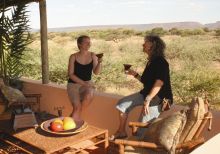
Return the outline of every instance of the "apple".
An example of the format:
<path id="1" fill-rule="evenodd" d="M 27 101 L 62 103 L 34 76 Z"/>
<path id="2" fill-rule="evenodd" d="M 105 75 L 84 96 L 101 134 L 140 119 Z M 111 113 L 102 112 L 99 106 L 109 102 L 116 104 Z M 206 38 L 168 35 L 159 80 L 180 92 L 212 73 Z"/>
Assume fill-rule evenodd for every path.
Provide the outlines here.
<path id="1" fill-rule="evenodd" d="M 73 119 L 74 118 L 69 117 L 65 117 L 63 120 L 63 128 L 64 130 L 68 130 L 76 128 L 76 124 Z"/>
<path id="2" fill-rule="evenodd" d="M 55 132 L 58 132 L 63 130 L 63 125 L 59 122 L 53 122 L 55 121 L 51 122 L 50 127 L 51 130 Z"/>
<path id="3" fill-rule="evenodd" d="M 59 123 L 63 125 L 63 121 L 60 119 L 58 118 L 56 119 L 52 122 L 56 122 Z"/>

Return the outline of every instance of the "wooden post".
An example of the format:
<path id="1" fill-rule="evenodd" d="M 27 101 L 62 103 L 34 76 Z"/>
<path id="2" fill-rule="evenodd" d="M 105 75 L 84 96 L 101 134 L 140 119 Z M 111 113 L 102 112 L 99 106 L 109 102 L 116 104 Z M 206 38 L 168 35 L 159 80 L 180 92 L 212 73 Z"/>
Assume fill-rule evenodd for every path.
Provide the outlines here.
<path id="1" fill-rule="evenodd" d="M 46 0 L 40 0 L 39 3 L 40 19 L 40 24 L 41 40 L 41 52 L 42 68 L 42 83 L 45 84 L 49 83 L 49 71 L 48 54 L 48 48 L 47 25 L 47 19 L 46 4 Z"/>

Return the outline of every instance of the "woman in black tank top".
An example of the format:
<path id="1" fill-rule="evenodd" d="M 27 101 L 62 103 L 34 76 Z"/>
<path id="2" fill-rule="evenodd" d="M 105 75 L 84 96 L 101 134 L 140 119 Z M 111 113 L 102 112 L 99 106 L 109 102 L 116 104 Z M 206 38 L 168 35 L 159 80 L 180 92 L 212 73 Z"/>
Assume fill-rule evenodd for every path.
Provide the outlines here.
<path id="1" fill-rule="evenodd" d="M 81 121 L 81 113 L 91 102 L 93 98 L 94 86 L 92 82 L 91 83 L 92 74 L 98 74 L 101 70 L 101 65 L 102 59 L 97 58 L 95 54 L 94 53 L 89 51 L 89 49 L 91 45 L 90 38 L 87 36 L 82 35 L 84 36 L 80 36 L 77 40 L 77 44 L 79 49 L 79 52 L 72 54 L 69 59 L 68 72 L 69 79 L 68 80 L 67 90 L 69 98 L 73 106 L 73 110 L 71 115 L 74 119 L 76 121 Z"/>

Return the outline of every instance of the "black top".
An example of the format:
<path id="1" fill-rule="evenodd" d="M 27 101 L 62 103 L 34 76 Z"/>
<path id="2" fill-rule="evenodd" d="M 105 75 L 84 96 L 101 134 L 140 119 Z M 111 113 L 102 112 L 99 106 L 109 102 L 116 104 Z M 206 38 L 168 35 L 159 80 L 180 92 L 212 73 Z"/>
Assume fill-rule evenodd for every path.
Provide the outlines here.
<path id="1" fill-rule="evenodd" d="M 93 67 L 93 60 L 88 64 L 81 64 L 75 60 L 74 65 L 74 74 L 79 78 L 84 81 L 88 81 L 91 80 L 92 73 Z M 76 82 L 69 78 L 68 83 L 76 83 Z"/>
<path id="2" fill-rule="evenodd" d="M 145 98 L 150 92 L 156 80 L 162 80 L 164 84 L 163 85 L 157 95 L 160 99 L 166 98 L 167 99 L 171 99 L 169 100 L 173 101 L 173 97 L 171 87 L 169 71 L 169 65 L 165 58 L 161 57 L 157 57 L 152 60 L 152 61 L 148 63 L 141 77 L 141 82 L 143 83 L 144 87 L 140 92 L 144 97 Z"/>

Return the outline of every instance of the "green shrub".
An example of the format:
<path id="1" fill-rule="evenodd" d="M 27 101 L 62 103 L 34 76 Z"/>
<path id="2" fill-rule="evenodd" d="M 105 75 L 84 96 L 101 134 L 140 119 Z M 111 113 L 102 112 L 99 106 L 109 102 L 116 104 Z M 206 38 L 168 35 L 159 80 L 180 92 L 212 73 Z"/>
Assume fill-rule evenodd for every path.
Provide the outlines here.
<path id="1" fill-rule="evenodd" d="M 203 28 L 204 32 L 210 32 L 211 30 L 207 27 L 205 27 Z"/>
<path id="2" fill-rule="evenodd" d="M 216 34 L 214 35 L 219 36 L 220 36 L 220 29 L 219 29 L 215 30 L 215 32 Z"/>
<path id="3" fill-rule="evenodd" d="M 156 28 L 153 28 L 150 33 L 153 34 L 161 36 L 165 35 L 167 32 L 167 31 L 160 27 Z"/>
<path id="4" fill-rule="evenodd" d="M 180 30 L 176 28 L 173 28 L 169 30 L 170 34 L 173 35 L 181 35 L 181 31 Z"/>

